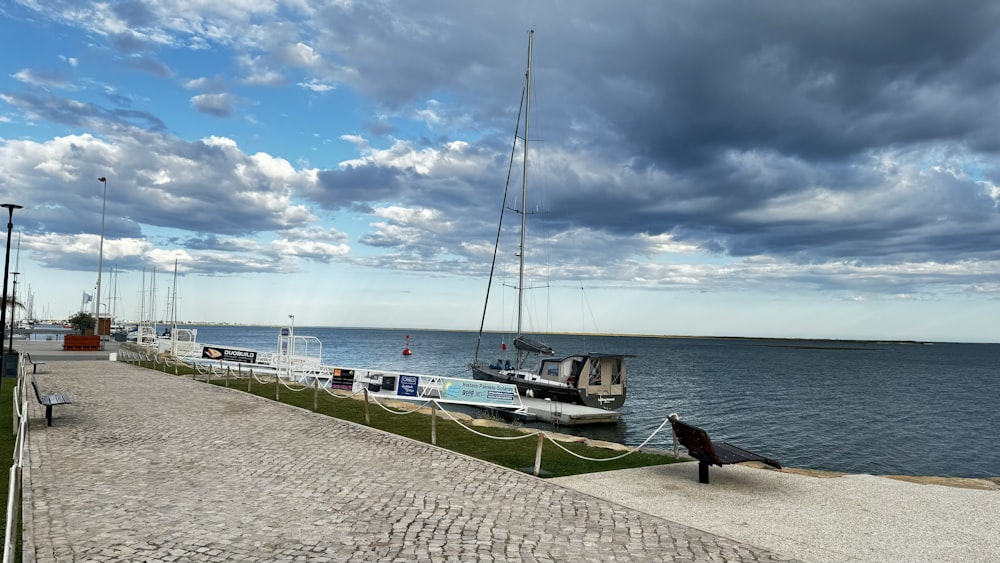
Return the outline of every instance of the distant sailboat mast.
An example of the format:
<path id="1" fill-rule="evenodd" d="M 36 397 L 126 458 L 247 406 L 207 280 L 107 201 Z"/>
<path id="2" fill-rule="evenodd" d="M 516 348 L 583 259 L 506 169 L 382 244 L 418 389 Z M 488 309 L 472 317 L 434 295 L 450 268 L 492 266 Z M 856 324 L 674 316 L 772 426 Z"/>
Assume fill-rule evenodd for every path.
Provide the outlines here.
<path id="1" fill-rule="evenodd" d="M 112 297 L 110 298 L 111 312 L 110 311 L 111 317 L 110 321 L 112 326 L 116 323 L 114 320 L 116 316 L 116 305 L 118 298 L 118 279 L 117 268 L 115 267 L 112 274 Z"/>
<path id="2" fill-rule="evenodd" d="M 172 305 L 171 307 L 172 313 L 170 334 L 171 338 L 171 354 L 176 357 L 177 320 L 177 266 L 178 262 L 176 258 L 175 260 L 173 277 L 172 300 Z"/>
<path id="3" fill-rule="evenodd" d="M 531 86 L 532 51 L 534 30 L 530 30 L 529 35 L 525 81 L 525 122 L 523 140 L 523 154 L 521 208 L 520 212 L 521 218 L 519 260 L 518 300 L 517 317 L 517 337 L 522 336 L 523 298 L 525 283 L 524 278 L 526 238 L 526 201 L 528 181 L 528 168 L 527 163 L 528 156 Z M 518 347 L 517 354 L 516 368 L 521 369 L 528 355 Z"/>
<path id="4" fill-rule="evenodd" d="M 142 280 L 139 298 L 140 307 L 139 310 L 139 318 L 138 318 L 136 338 L 137 344 L 141 343 L 142 328 L 145 321 L 145 301 L 146 297 L 145 293 L 146 279 L 146 271 L 144 267 L 143 270 Z"/>

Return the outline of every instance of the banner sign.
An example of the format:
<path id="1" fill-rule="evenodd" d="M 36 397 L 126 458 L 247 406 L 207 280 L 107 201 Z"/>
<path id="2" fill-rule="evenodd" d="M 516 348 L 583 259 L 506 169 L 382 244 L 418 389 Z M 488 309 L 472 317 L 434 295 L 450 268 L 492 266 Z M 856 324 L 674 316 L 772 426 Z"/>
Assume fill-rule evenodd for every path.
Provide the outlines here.
<path id="1" fill-rule="evenodd" d="M 442 401 L 482 404 L 493 405 L 514 405 L 517 398 L 517 405 L 520 403 L 515 385 L 483 381 L 460 379 L 450 379 L 443 382 Z"/>
<path id="2" fill-rule="evenodd" d="M 202 352 L 202 358 L 207 359 L 245 363 L 256 363 L 257 355 L 257 351 L 238 349 L 217 347 L 211 346 L 204 346 Z"/>
<path id="3" fill-rule="evenodd" d="M 351 369 L 333 368 L 331 373 L 330 388 L 335 389 L 351 390 L 353 388 L 355 371 Z"/>
<path id="4" fill-rule="evenodd" d="M 515 385 L 462 378 L 455 378 L 358 369 L 354 371 L 354 392 L 361 392 L 365 390 L 380 397 L 408 400 L 428 400 L 433 399 L 443 403 L 464 404 L 485 407 L 522 409 L 523 407 Z"/>

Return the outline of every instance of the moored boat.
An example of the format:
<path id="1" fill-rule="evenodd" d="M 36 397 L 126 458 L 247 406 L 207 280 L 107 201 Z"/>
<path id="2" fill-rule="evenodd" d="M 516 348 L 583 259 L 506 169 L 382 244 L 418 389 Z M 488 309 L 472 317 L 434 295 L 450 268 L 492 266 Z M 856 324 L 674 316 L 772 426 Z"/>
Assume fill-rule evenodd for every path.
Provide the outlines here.
<path id="1" fill-rule="evenodd" d="M 516 354 L 513 360 L 501 358 L 485 366 L 480 360 L 478 342 L 472 368 L 473 377 L 478 380 L 515 384 L 521 394 L 537 398 L 583 405 L 603 409 L 616 409 L 623 405 L 626 394 L 626 354 L 585 353 L 555 358 L 551 347 L 527 336 L 523 330 L 525 278 L 525 239 L 527 210 L 526 205 L 527 191 L 528 149 L 532 70 L 533 31 L 529 31 L 527 66 L 522 104 L 524 124 L 523 135 L 514 135 L 522 141 L 522 175 L 520 219 L 519 273 L 517 289 L 516 336 L 513 341 Z M 480 326 L 479 342 L 482 341 L 487 307 L 484 306 L 483 321 Z M 534 362 L 536 367 L 527 367 Z"/>

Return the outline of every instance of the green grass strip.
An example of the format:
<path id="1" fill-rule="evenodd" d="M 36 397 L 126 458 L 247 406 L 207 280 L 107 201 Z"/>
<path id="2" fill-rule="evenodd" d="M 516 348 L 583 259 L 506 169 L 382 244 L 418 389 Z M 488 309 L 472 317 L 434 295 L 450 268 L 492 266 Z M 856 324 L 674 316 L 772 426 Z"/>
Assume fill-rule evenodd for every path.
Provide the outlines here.
<path id="1" fill-rule="evenodd" d="M 516 427 L 475 427 L 476 432 L 499 437 L 523 437 L 517 440 L 498 440 L 477 435 L 451 420 L 444 413 L 438 413 L 436 426 L 437 446 L 509 468 L 532 473 L 534 469 L 537 446 L 537 437 L 528 437 Z M 333 397 L 321 389 L 317 395 L 311 388 L 300 391 L 291 391 L 283 386 L 278 393 L 280 402 L 312 411 L 316 399 L 316 413 L 374 428 L 430 444 L 432 435 L 430 415 L 419 412 L 402 415 L 390 413 L 371 401 L 368 408 L 370 424 L 366 424 L 364 400 Z M 556 477 L 667 464 L 677 462 L 673 456 L 641 451 L 622 457 L 622 452 L 575 442 L 561 442 L 562 446 L 574 454 L 593 459 L 619 458 L 607 461 L 592 461 L 579 458 L 546 441 L 543 446 L 540 477 Z M 233 377 L 228 380 L 228 388 L 275 400 L 275 384 L 271 381 L 262 383 L 254 379 L 250 381 Z M 207 375 L 198 373 L 194 368 L 142 361 L 138 365 L 166 373 L 205 381 Z M 214 375 L 209 383 L 220 386 L 227 386 L 226 377 Z M 343 396 L 347 391 L 338 391 Z"/>

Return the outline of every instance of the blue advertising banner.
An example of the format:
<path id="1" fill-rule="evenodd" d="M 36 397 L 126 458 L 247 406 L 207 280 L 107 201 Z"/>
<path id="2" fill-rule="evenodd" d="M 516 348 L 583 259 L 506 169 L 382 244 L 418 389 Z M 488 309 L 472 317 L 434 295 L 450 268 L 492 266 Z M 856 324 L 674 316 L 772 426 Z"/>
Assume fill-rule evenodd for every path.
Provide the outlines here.
<path id="1" fill-rule="evenodd" d="M 397 395 L 404 397 L 418 397 L 418 391 L 419 377 L 412 375 L 400 375 L 397 390 Z"/>
<path id="2" fill-rule="evenodd" d="M 380 397 L 425 400 L 432 399 L 444 403 L 464 404 L 495 408 L 511 408 L 517 410 L 524 409 L 515 385 L 467 379 L 371 370 L 352 370 L 355 393 L 365 391 Z"/>
<path id="3" fill-rule="evenodd" d="M 445 401 L 467 402 L 472 403 L 502 406 L 513 406 L 519 404 L 514 402 L 517 396 L 516 389 L 513 385 L 507 384 L 483 381 L 458 379 L 443 380 L 441 399 Z"/>

